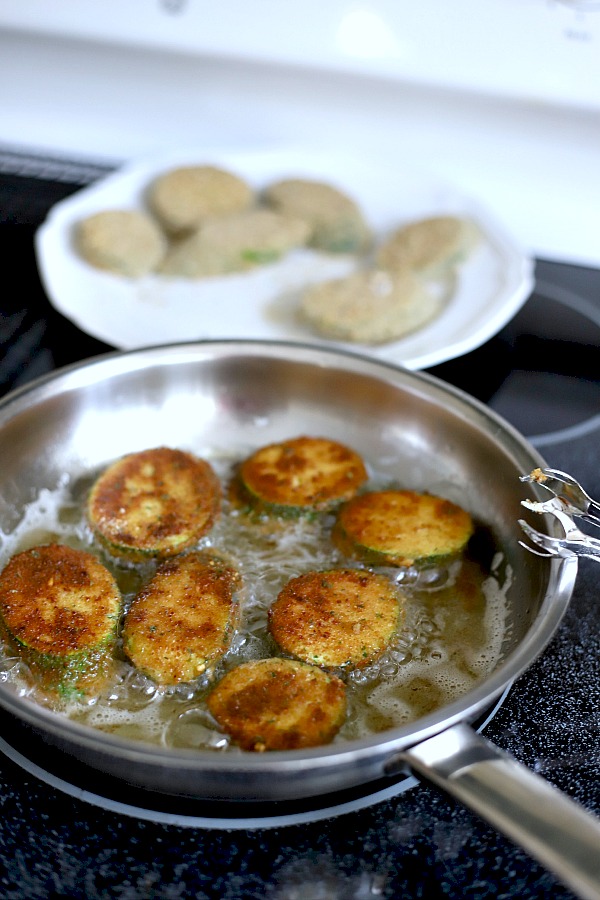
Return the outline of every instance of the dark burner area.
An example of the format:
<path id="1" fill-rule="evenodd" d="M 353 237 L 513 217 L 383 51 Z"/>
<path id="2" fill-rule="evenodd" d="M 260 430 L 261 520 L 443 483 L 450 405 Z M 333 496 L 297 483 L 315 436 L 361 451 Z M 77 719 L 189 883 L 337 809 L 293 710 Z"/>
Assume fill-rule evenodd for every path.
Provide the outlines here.
<path id="1" fill-rule="evenodd" d="M 573 895 L 523 852 L 468 811 L 427 783 L 402 789 L 370 805 L 363 795 L 354 809 L 333 817 L 276 827 L 228 830 L 172 824 L 161 818 L 163 812 L 204 817 L 217 814 L 214 805 L 174 798 L 149 798 L 70 761 L 0 713 L 0 737 L 16 754 L 0 752 L 0 897 L 9 900 L 291 900 L 438 900 L 570 899 Z M 511 322 L 481 348 L 429 371 L 489 405 L 535 442 L 550 465 L 572 472 L 593 496 L 600 497 L 600 270 L 537 260 L 535 292 Z M 597 564 L 583 560 L 568 613 L 550 647 L 517 682 L 483 732 L 490 740 L 600 815 L 600 612 Z M 88 336 L 52 308 L 39 281 L 33 247 L 33 235 L 52 205 L 105 173 L 101 165 L 0 152 L 0 250 L 5 285 L 0 297 L 0 395 L 54 369 L 114 349 Z M 84 792 L 103 795 L 133 808 L 128 812 L 89 803 Z M 280 815 L 310 812 L 310 804 L 277 805 Z M 350 797 L 326 797 L 315 800 L 318 809 L 344 804 Z M 53 778 L 71 784 L 73 790 L 64 792 Z M 148 815 L 135 816 L 134 806 L 145 806 Z M 34 763 L 33 769 L 19 763 L 18 754 Z M 377 791 L 394 786 L 387 782 L 372 786 Z M 49 777 L 36 777 L 35 765 Z M 247 817 L 262 813 L 257 806 Z"/>
<path id="2" fill-rule="evenodd" d="M 476 351 L 428 370 L 433 374 L 457 386 L 486 403 L 528 437 L 554 432 L 586 421 L 600 412 L 600 305 L 562 285 L 571 283 L 576 287 L 578 279 L 585 279 L 585 292 L 600 301 L 600 271 L 536 261 L 536 288 L 525 305 L 500 333 Z"/>

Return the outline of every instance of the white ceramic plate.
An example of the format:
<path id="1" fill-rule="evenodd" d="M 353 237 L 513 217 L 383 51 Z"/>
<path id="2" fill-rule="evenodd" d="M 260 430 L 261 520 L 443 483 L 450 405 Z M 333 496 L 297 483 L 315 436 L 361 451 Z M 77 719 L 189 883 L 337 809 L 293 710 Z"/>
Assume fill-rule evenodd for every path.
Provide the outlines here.
<path id="1" fill-rule="evenodd" d="M 280 339 L 347 347 L 414 370 L 435 365 L 475 349 L 496 334 L 514 315 L 532 292 L 534 264 L 490 213 L 452 187 L 438 184 L 431 175 L 407 167 L 399 160 L 397 167 L 380 166 L 377 161 L 295 151 L 207 154 L 201 152 L 181 154 L 131 164 L 55 205 L 36 235 L 36 253 L 42 282 L 53 306 L 85 332 L 117 348 L 126 349 L 180 341 L 220 338 Z M 317 336 L 295 316 L 298 293 L 304 284 L 345 274 L 355 268 L 356 260 L 299 249 L 281 261 L 246 273 L 190 281 L 151 275 L 134 281 L 92 268 L 74 250 L 72 237 L 76 221 L 107 208 L 144 208 L 144 190 L 155 175 L 176 165 L 207 163 L 235 170 L 257 189 L 280 177 L 303 177 L 327 180 L 349 193 L 359 204 L 378 238 L 412 218 L 443 213 L 467 214 L 476 220 L 484 238 L 460 269 L 456 285 L 442 313 L 428 325 L 398 341 L 376 347 L 327 341 Z"/>

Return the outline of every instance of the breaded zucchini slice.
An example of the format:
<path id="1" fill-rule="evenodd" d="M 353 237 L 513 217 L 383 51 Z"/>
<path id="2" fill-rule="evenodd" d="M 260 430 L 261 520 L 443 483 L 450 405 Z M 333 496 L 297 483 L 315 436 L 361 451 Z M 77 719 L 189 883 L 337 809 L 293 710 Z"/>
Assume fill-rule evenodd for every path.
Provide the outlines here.
<path id="1" fill-rule="evenodd" d="M 195 230 L 207 219 L 231 215 L 247 208 L 253 202 L 253 192 L 249 184 L 238 175 L 225 169 L 209 165 L 190 165 L 170 169 L 157 176 L 149 186 L 147 196 L 149 207 L 168 233 L 177 235 Z"/>
<path id="2" fill-rule="evenodd" d="M 282 651 L 309 663 L 327 668 L 334 668 L 350 666 L 363 667 L 382 655 L 398 627 L 403 611 L 401 594 L 384 576 L 360 569 L 337 569 L 325 571 L 313 571 L 290 580 L 280 593 L 269 610 L 269 631 Z"/>
<path id="3" fill-rule="evenodd" d="M 293 515 L 309 511 L 330 509 L 337 504 L 354 496 L 359 488 L 368 479 L 363 459 L 355 451 L 336 441 L 319 437 L 302 436 L 261 447 L 242 463 L 239 470 L 239 476 L 242 492 L 257 510 L 276 514 Z"/>
<path id="4" fill-rule="evenodd" d="M 396 272 L 372 269 L 358 271 L 344 277 L 329 280 L 308 287 L 302 296 L 300 308 L 301 315 L 316 332 L 334 339 L 376 345 L 396 340 L 422 327 L 441 311 L 443 303 L 442 299 L 429 290 L 423 280 L 409 270 Z"/>
<path id="5" fill-rule="evenodd" d="M 458 554 L 465 548 L 474 531 L 472 518 L 464 509 L 448 500 L 438 496 L 406 490 L 385 490 L 366 493 L 354 498 L 340 508 L 333 532 L 334 541 L 343 552 L 356 556 L 365 562 L 377 565 L 409 566 L 432 561 Z"/>
<path id="6" fill-rule="evenodd" d="M 284 750 L 316 746 L 330 742 L 344 722 L 346 711 L 346 696 L 344 684 L 338 677 L 302 662 L 288 659 L 270 658 L 241 664 L 224 676 L 208 697 L 208 709 L 220 726 L 242 749 L 251 751 Z"/>
<path id="7" fill-rule="evenodd" d="M 220 484 L 210 464 L 204 460 L 182 451 L 163 447 L 128 454 L 107 468 L 94 483 L 89 496 L 87 509 L 89 524 L 112 555 L 134 560 L 146 557 L 164 558 L 178 553 L 190 547 L 210 530 L 219 512 L 221 495 Z"/>
<path id="8" fill-rule="evenodd" d="M 427 275 L 436 276 L 461 263 L 466 259 L 479 240 L 479 230 L 472 220 L 464 217 L 452 215 L 441 215 L 413 221 L 399 228 L 388 237 L 379 248 L 376 255 L 376 262 L 380 267 L 395 270 L 412 269 Z"/>
<path id="9" fill-rule="evenodd" d="M 235 569 L 218 557 L 200 552 L 191 552 L 163 562 L 152 579 L 135 597 L 125 617 L 122 635 L 124 651 L 132 663 L 141 671 L 159 684 L 168 685 L 192 681 L 205 671 L 208 664 L 218 659 L 227 650 L 233 625 L 234 605 L 233 595 L 238 582 L 238 575 Z"/>
<path id="10" fill-rule="evenodd" d="M 149 216 L 142 212 L 124 209 L 112 209 L 98 212 L 84 218 L 78 223 L 75 232 L 75 243 L 82 257 L 94 267 L 132 278 L 141 277 L 155 270 L 165 255 L 167 248 L 167 241 L 157 223 Z"/>
<path id="11" fill-rule="evenodd" d="M 43 687 L 68 696 L 96 688 L 111 668 L 121 609 L 121 595 L 114 578 L 105 566 L 91 553 L 58 544 L 48 544 L 35 547 L 12 557 L 0 575 L 0 613 L 13 646 L 18 649 Z"/>
<path id="12" fill-rule="evenodd" d="M 176 277 L 195 278 L 218 276 L 247 271 L 279 260 L 288 252 L 305 244 L 309 227 L 301 220 L 265 209 L 251 209 L 233 216 L 212 220 L 185 239 L 173 245 L 165 257 L 161 267 L 162 274 Z"/>
<path id="13" fill-rule="evenodd" d="M 302 178 L 291 178 L 279 181 L 268 186 L 264 192 L 263 199 L 270 206 L 278 211 L 304 220 L 310 227 L 309 244 L 316 248 L 335 253 L 355 253 L 364 250 L 370 243 L 371 231 L 357 202 L 339 188 L 330 183 Z"/>

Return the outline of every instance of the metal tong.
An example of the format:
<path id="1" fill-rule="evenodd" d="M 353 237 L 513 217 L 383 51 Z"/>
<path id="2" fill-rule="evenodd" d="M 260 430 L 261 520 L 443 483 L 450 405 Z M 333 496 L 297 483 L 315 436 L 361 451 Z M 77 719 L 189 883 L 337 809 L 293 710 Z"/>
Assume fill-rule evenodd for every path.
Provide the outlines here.
<path id="1" fill-rule="evenodd" d="M 522 541 L 519 542 L 523 547 L 539 556 L 568 558 L 577 556 L 591 558 L 600 561 L 600 540 L 584 533 L 576 525 L 573 520 L 575 517 L 600 528 L 600 504 L 591 498 L 573 477 L 559 470 L 545 468 L 535 470 L 528 475 L 519 477 L 521 481 L 538 484 L 549 491 L 552 496 L 548 500 L 542 501 L 523 500 L 520 504 L 534 512 L 551 514 L 559 521 L 565 532 L 564 537 L 552 537 L 533 528 L 523 520 L 519 520 L 519 524 L 531 542 L 539 549 L 535 549 Z"/>

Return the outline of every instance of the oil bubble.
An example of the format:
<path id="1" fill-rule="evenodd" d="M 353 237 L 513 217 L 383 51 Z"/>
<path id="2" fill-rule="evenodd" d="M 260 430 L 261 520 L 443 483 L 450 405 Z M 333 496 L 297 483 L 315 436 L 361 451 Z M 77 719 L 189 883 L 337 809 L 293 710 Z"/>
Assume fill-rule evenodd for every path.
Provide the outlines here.
<path id="1" fill-rule="evenodd" d="M 185 748 L 222 750 L 230 744 L 228 738 L 217 730 L 213 721 L 209 714 L 201 708 L 190 708 L 167 724 L 163 733 L 163 742 L 166 746 Z"/>

